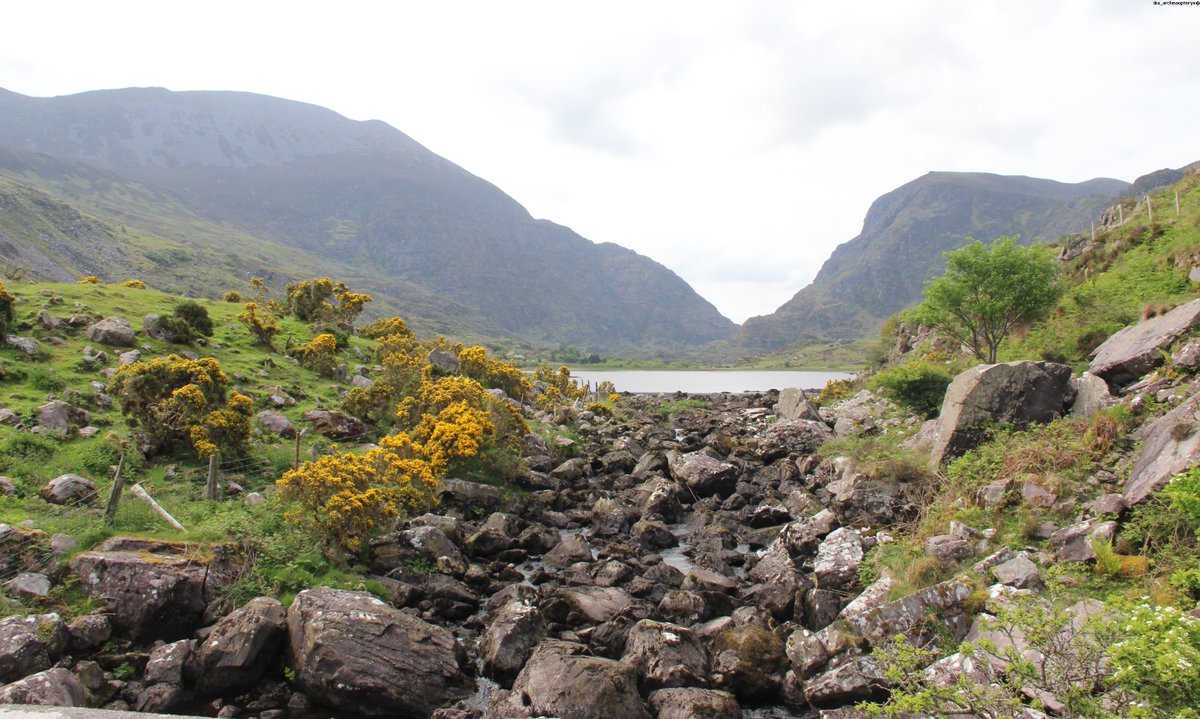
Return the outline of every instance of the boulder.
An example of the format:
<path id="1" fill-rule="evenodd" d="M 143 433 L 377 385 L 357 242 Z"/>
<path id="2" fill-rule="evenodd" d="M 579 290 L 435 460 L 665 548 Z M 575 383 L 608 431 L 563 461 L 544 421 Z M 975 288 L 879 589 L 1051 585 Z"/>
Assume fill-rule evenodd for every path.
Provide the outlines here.
<path id="1" fill-rule="evenodd" d="M 499 506 L 503 499 L 503 495 L 499 488 L 490 485 L 451 478 L 440 481 L 438 491 L 440 500 L 444 503 L 477 512 L 479 508 L 489 510 Z"/>
<path id="2" fill-rule="evenodd" d="M 60 400 L 53 400 L 38 407 L 36 411 L 36 420 L 37 426 L 42 427 L 44 431 L 64 437 L 73 431 L 90 424 L 90 414 L 85 410 Z"/>
<path id="3" fill-rule="evenodd" d="M 1044 587 L 1044 583 L 1037 566 L 1025 552 L 1021 552 L 1011 559 L 993 566 L 990 570 L 998 583 L 1020 589 L 1031 589 L 1035 590 Z"/>
<path id="4" fill-rule="evenodd" d="M 727 689 L 744 698 L 760 702 L 774 695 L 779 690 L 781 675 L 787 664 L 784 643 L 775 634 L 756 624 L 747 624 L 728 628 L 718 634 L 713 640 L 711 661 L 714 685 L 719 688 Z"/>
<path id="5" fill-rule="evenodd" d="M 864 553 L 861 536 L 853 529 L 842 527 L 829 534 L 819 547 L 813 566 L 813 571 L 817 585 L 820 589 L 835 590 L 846 590 L 857 582 L 858 573 L 864 557 Z"/>
<path id="6" fill-rule="evenodd" d="M 90 505 L 95 503 L 98 497 L 96 487 L 92 481 L 77 474 L 64 474 L 51 480 L 39 490 L 39 495 L 47 502 L 58 505 Z"/>
<path id="7" fill-rule="evenodd" d="M 275 412 L 265 410 L 257 413 L 256 418 L 261 426 L 268 431 L 286 438 L 295 438 L 297 431 L 292 423 L 285 415 Z"/>
<path id="8" fill-rule="evenodd" d="M 804 683 L 804 696 L 811 704 L 821 706 L 844 703 L 881 696 L 889 685 L 882 666 L 870 656 L 843 656 L 833 661 L 825 671 Z"/>
<path id="9" fill-rule="evenodd" d="M 925 543 L 925 553 L 929 556 L 934 557 L 943 568 L 947 568 L 963 560 L 971 557 L 974 553 L 974 544 L 967 540 L 947 534 L 930 536 Z"/>
<path id="10" fill-rule="evenodd" d="M 977 366 L 958 375 L 947 388 L 931 452 L 931 463 L 939 464 L 960 455 L 983 441 L 990 426 L 1012 423 L 1021 425 L 1035 422 L 1048 422 L 1063 415 L 1074 398 L 1071 386 L 1071 368 L 1065 365 L 1046 362 L 1019 361 L 999 364 Z"/>
<path id="11" fill-rule="evenodd" d="M 699 638 L 692 630 L 672 624 L 643 619 L 633 626 L 626 637 L 625 648 L 621 661 L 632 668 L 638 677 L 639 686 L 645 691 L 670 687 L 703 687 L 708 685 L 709 665 L 708 656 Z"/>
<path id="12" fill-rule="evenodd" d="M 195 640 L 185 639 L 156 647 L 151 653 L 146 664 L 142 679 L 145 684 L 168 683 L 177 686 L 183 686 L 184 667 L 192 653 L 195 645 Z"/>
<path id="13" fill-rule="evenodd" d="M 58 614 L 11 616 L 0 620 L 0 684 L 8 683 L 50 668 L 61 656 L 69 643 L 67 629 Z"/>
<path id="14" fill-rule="evenodd" d="M 845 457 L 838 457 L 832 460 L 837 473 L 835 479 L 823 487 L 829 494 L 828 506 L 834 512 L 835 519 L 846 525 L 891 525 L 915 515 L 918 509 L 918 498 L 920 491 L 920 483 L 911 481 L 908 476 L 893 478 L 873 478 L 859 471 L 853 460 Z"/>
<path id="15" fill-rule="evenodd" d="M 0 476 L 0 496 L 5 496 L 12 497 L 16 495 L 16 484 L 8 477 Z M 1 571 L 0 574 L 4 574 Z"/>
<path id="16" fill-rule="evenodd" d="M 112 635 L 112 625 L 108 615 L 99 613 L 85 615 L 71 620 L 67 626 L 69 638 L 68 647 L 72 652 L 81 653 L 87 653 L 98 648 L 110 639 Z"/>
<path id="17" fill-rule="evenodd" d="M 250 688 L 261 678 L 280 650 L 286 633 L 286 611 L 277 599 L 267 597 L 259 597 L 218 620 L 206 637 L 197 645 L 188 669 L 197 693 L 202 695 L 233 694 Z"/>
<path id="18" fill-rule="evenodd" d="M 305 412 L 303 416 L 305 420 L 311 424 L 315 430 L 327 438 L 342 441 L 350 441 L 364 439 L 367 432 L 366 426 L 359 420 L 349 415 L 337 411 L 319 408 Z"/>
<path id="19" fill-rule="evenodd" d="M 1076 395 L 1069 412 L 1071 417 L 1090 418 L 1096 415 L 1099 411 L 1111 406 L 1116 402 L 1109 390 L 1108 384 L 1101 378 L 1088 372 L 1084 372 L 1077 378 L 1073 378 L 1072 382 Z"/>
<path id="20" fill-rule="evenodd" d="M 782 420 L 794 420 L 799 419 L 821 421 L 821 417 L 818 408 L 805 394 L 802 388 L 786 388 L 780 391 L 778 402 L 774 406 L 775 413 Z"/>
<path id="21" fill-rule="evenodd" d="M 30 572 L 23 572 L 4 583 L 4 589 L 9 596 L 25 602 L 36 602 L 46 599 L 49 595 L 52 586 L 49 577 L 42 573 Z"/>
<path id="22" fill-rule="evenodd" d="M 671 453 L 668 458 L 670 472 L 673 478 L 683 484 L 697 497 L 719 496 L 724 497 L 732 493 L 736 485 L 739 472 L 734 465 L 715 459 L 700 451 L 686 454 Z"/>
<path id="23" fill-rule="evenodd" d="M 1200 394 L 1195 394 L 1163 416 L 1147 424 L 1135 434 L 1135 439 L 1141 439 L 1141 448 L 1124 488 L 1123 495 L 1126 505 L 1132 507 L 1142 502 L 1163 487 L 1173 475 L 1185 471 L 1200 458 Z"/>
<path id="24" fill-rule="evenodd" d="M 820 446 L 834 437 L 832 430 L 823 421 L 808 419 L 796 419 L 792 420 L 781 420 L 768 426 L 759 436 L 758 455 L 766 463 L 795 454 L 810 454 Z"/>
<path id="25" fill-rule="evenodd" d="M 0 576 L 13 576 L 24 571 L 40 571 L 51 558 L 53 554 L 49 536 L 39 530 L 27 530 L 0 523 Z"/>
<path id="26" fill-rule="evenodd" d="M 599 717 L 630 719 L 649 719 L 649 715 L 638 693 L 635 675 L 631 668 L 613 660 L 583 655 L 585 648 L 581 645 L 555 640 L 544 640 L 537 648 L 514 682 L 513 699 L 522 706 L 539 715 L 558 717 L 562 719 L 595 719 Z"/>
<path id="27" fill-rule="evenodd" d="M 1116 532 L 1116 523 L 1112 521 L 1100 521 L 1089 520 L 1056 530 L 1049 538 L 1050 545 L 1058 560 L 1068 562 L 1080 562 L 1096 558 L 1092 542 L 1111 540 Z"/>
<path id="28" fill-rule="evenodd" d="M 33 705 L 69 707 L 86 707 L 87 692 L 76 676 L 68 670 L 60 667 L 56 667 L 29 676 L 0 688 L 0 704 Z M 33 716 L 33 712 L 24 712 Z"/>
<path id="29" fill-rule="evenodd" d="M 373 716 L 396 715 L 428 718 L 436 708 L 472 693 L 474 682 L 461 670 L 465 655 L 450 632 L 396 609 L 367 593 L 317 587 L 298 594 L 287 612 L 288 644 L 288 664 L 295 672 L 295 684 L 311 698 L 338 710 Z"/>
<path id="30" fill-rule="evenodd" d="M 662 689 L 651 693 L 648 698 L 657 719 L 740 719 L 743 715 L 739 704 L 733 694 L 723 691 L 691 687 Z"/>
<path id="31" fill-rule="evenodd" d="M 1114 388 L 1124 387 L 1163 362 L 1163 352 L 1188 331 L 1200 324 L 1200 300 L 1194 300 L 1171 311 L 1125 328 L 1114 334 L 1093 351 L 1089 372 L 1101 378 Z"/>
<path id="32" fill-rule="evenodd" d="M 577 562 L 591 562 L 593 558 L 591 547 L 581 535 L 576 533 L 567 535 L 551 550 L 544 555 L 543 560 L 549 566 L 561 569 Z"/>
<path id="33" fill-rule="evenodd" d="M 454 353 L 435 349 L 430 351 L 427 357 L 427 362 L 449 373 L 456 373 L 458 369 L 458 358 Z"/>
<path id="34" fill-rule="evenodd" d="M 176 333 L 170 328 L 162 323 L 160 315 L 156 314 L 148 314 L 143 317 L 142 328 L 144 333 L 149 337 L 153 339 L 174 343 L 179 343 L 186 342 L 189 338 L 185 335 L 181 335 Z"/>
<path id="35" fill-rule="evenodd" d="M 116 317 L 108 317 L 88 327 L 85 332 L 85 336 L 90 341 L 109 346 L 120 347 L 132 347 L 135 343 L 134 331 L 129 322 L 122 318 Z"/>
<path id="36" fill-rule="evenodd" d="M 38 342 L 31 338 L 24 337 L 13 335 L 6 335 L 5 340 L 8 345 L 17 349 L 29 357 L 36 357 L 41 354 L 41 348 Z"/>
<path id="37" fill-rule="evenodd" d="M 76 555 L 70 562 L 71 571 L 90 595 L 105 600 L 111 612 L 113 628 L 135 640 L 176 639 L 190 634 L 200 621 L 208 604 L 237 579 L 240 566 L 235 550 L 227 545 L 199 546 L 156 540 L 113 537 L 93 550 Z"/>
<path id="38" fill-rule="evenodd" d="M 627 592 L 614 587 L 585 587 L 566 588 L 558 590 L 556 596 L 564 600 L 570 608 L 592 624 L 598 624 L 611 620 L 632 605 L 633 599 Z"/>
<path id="39" fill-rule="evenodd" d="M 540 611 L 522 600 L 514 600 L 505 604 L 490 618 L 480 644 L 480 656 L 482 660 L 484 673 L 505 685 L 510 685 L 522 668 L 537 645 L 545 636 L 545 628 Z"/>

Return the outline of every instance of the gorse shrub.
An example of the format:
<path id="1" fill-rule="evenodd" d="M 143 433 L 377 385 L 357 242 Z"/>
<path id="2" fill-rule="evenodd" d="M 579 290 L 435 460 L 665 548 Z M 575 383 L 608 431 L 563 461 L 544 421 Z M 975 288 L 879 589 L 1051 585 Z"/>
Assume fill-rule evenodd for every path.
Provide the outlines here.
<path id="1" fill-rule="evenodd" d="M 202 457 L 216 452 L 232 457 L 243 456 L 250 431 L 250 418 L 254 410 L 249 397 L 236 393 L 226 400 L 228 379 L 214 358 L 190 360 L 172 354 L 166 358 L 156 358 L 147 362 L 141 361 L 119 368 L 106 387 L 106 391 L 119 400 L 123 414 L 135 425 L 140 425 L 150 445 L 151 453 L 165 453 L 175 451 L 189 445 Z"/>
<path id="2" fill-rule="evenodd" d="M 335 282 L 328 277 L 306 280 L 287 285 L 284 308 L 302 321 L 311 322 L 322 319 L 332 320 L 349 328 L 368 302 L 373 300 L 368 294 L 351 292 L 344 282 Z"/>
<path id="3" fill-rule="evenodd" d="M 280 331 L 279 324 L 271 315 L 258 313 L 259 305 L 254 302 L 249 302 L 244 305 L 243 311 L 234 317 L 245 325 L 260 343 L 269 347 L 273 347 L 273 341 Z"/>
<path id="4" fill-rule="evenodd" d="M 290 355 L 297 358 L 302 365 L 325 377 L 332 377 L 337 369 L 337 342 L 335 337 L 331 334 L 326 333 L 317 335 L 309 342 L 289 350 Z"/>
<path id="5" fill-rule="evenodd" d="M 15 299 L 5 288 L 3 282 L 0 282 L 0 345 L 7 343 L 7 336 L 12 332 L 15 327 L 15 313 L 14 309 Z"/>

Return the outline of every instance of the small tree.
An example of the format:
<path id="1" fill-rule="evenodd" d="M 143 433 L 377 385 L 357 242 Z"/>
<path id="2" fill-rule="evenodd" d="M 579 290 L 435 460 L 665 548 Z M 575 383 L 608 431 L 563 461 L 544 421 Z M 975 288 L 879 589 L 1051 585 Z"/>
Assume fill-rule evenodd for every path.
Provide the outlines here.
<path id="1" fill-rule="evenodd" d="M 1018 247 L 1015 237 L 1000 238 L 989 246 L 977 241 L 957 250 L 945 253 L 947 267 L 944 275 L 929 282 L 926 288 L 924 300 L 915 313 L 915 320 L 933 327 L 968 346 L 976 357 L 987 363 L 995 363 L 999 345 L 1018 324 L 1039 320 L 1056 303 L 1062 292 L 1055 261 L 1046 247 Z"/>

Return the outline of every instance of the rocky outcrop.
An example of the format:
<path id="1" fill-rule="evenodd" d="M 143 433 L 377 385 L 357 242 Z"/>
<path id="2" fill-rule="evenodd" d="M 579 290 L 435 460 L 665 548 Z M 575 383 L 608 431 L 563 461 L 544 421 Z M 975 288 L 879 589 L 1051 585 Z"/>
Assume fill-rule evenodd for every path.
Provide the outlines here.
<path id="1" fill-rule="evenodd" d="M 71 560 L 70 568 L 86 592 L 108 603 L 114 629 L 134 639 L 175 639 L 189 634 L 197 625 L 209 603 L 218 596 L 221 589 L 235 581 L 238 565 L 236 554 L 232 548 L 222 545 L 202 547 L 172 542 L 117 537 L 107 540 L 94 550 L 79 554 Z"/>
<path id="2" fill-rule="evenodd" d="M 1172 476 L 1187 469 L 1200 458 L 1200 394 L 1192 396 L 1166 414 L 1143 427 L 1135 436 L 1143 442 L 1141 448 L 1124 488 L 1123 495 L 1126 505 L 1132 507 L 1144 501 L 1168 482 Z"/>
<path id="3" fill-rule="evenodd" d="M 1068 366 L 1055 363 L 1021 361 L 990 365 L 979 365 L 957 376 L 947 389 L 931 450 L 931 462 L 937 464 L 958 456 L 983 441 L 987 427 L 1012 423 L 1020 425 L 1035 422 L 1047 422 L 1064 415 L 1074 397 L 1070 383 L 1071 371 Z"/>
<path id="4" fill-rule="evenodd" d="M 313 698 L 332 708 L 372 716 L 397 715 L 408 717 L 429 717 L 435 709 L 472 692 L 474 681 L 462 671 L 463 651 L 450 632 L 400 611 L 367 593 L 318 587 L 298 593 L 287 613 L 288 663 L 295 672 L 295 683 Z"/>
<path id="5" fill-rule="evenodd" d="M 1120 388 L 1141 377 L 1163 361 L 1163 352 L 1187 332 L 1200 324 L 1200 300 L 1194 300 L 1171 311 L 1125 328 L 1112 335 L 1093 352 L 1089 372 L 1105 380 L 1112 388 Z"/>

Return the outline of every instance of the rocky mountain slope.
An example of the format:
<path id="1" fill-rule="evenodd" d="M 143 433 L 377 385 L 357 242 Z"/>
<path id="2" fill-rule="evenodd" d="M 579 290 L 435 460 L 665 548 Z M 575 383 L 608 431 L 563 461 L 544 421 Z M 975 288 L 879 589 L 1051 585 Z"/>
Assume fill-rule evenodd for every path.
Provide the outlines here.
<path id="1" fill-rule="evenodd" d="M 429 151 L 398 130 L 378 121 L 355 122 L 313 105 L 242 93 L 127 89 L 38 99 L 0 90 L 0 171 L 8 180 L 9 195 L 43 193 L 56 214 L 79 214 L 84 221 L 78 234 L 62 223 L 47 232 L 37 227 L 45 218 L 0 216 L 4 258 L 28 264 L 46 278 L 97 272 L 137 274 L 156 286 L 201 294 L 179 266 L 200 267 L 211 285 L 234 286 L 254 275 L 287 279 L 335 274 L 330 266 L 419 327 L 606 349 L 648 349 L 700 344 L 728 336 L 735 326 L 666 267 L 615 244 L 594 244 L 561 225 L 533 218 L 503 191 Z M 148 262 L 121 256 L 132 244 Z M 57 251 L 45 251 L 52 236 Z"/>
<path id="2" fill-rule="evenodd" d="M 836 248 L 812 282 L 772 314 L 748 319 L 733 341 L 757 350 L 773 350 L 800 341 L 861 338 L 873 335 L 887 317 L 919 301 L 925 283 L 944 269 L 943 252 L 962 246 L 968 236 L 987 242 L 1000 236 L 1020 235 L 1023 243 L 1057 240 L 1060 235 L 1088 230 L 1090 224 L 1129 184 L 1118 180 L 1096 179 L 1074 184 L 1031 178 L 976 173 L 932 172 L 878 198 L 869 209 L 860 235 Z"/>

